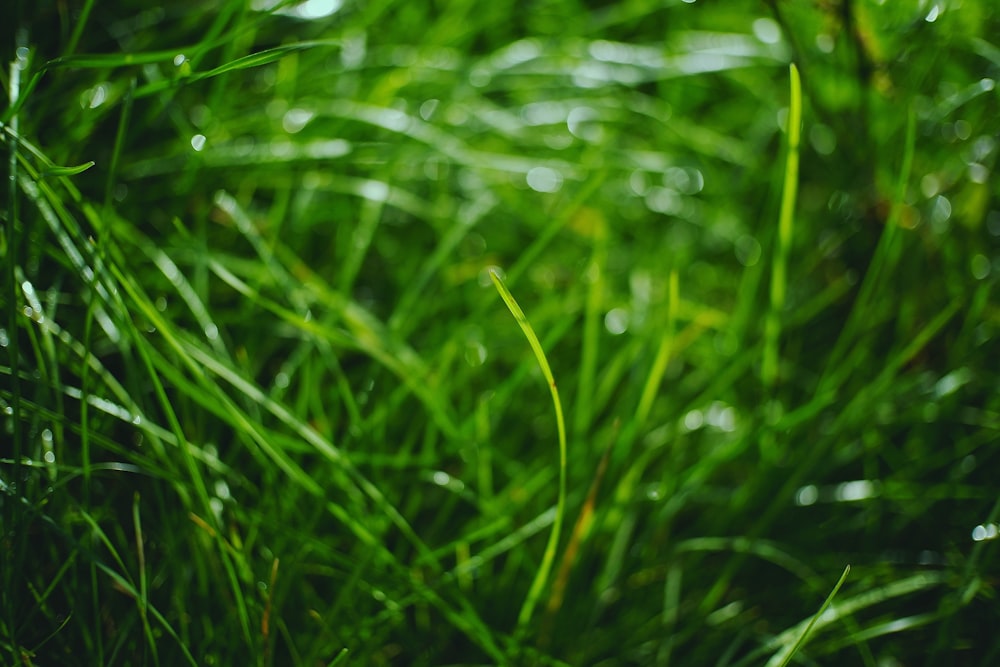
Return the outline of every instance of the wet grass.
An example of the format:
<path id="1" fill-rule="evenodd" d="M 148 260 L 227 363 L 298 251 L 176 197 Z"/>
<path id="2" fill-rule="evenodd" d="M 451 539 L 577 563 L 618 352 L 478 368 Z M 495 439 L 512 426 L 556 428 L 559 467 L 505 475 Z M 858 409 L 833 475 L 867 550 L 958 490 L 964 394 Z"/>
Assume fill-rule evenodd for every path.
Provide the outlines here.
<path id="1" fill-rule="evenodd" d="M 9 12 L 3 77 L 4 184 L 0 344 L 0 661 L 4 664 L 280 665 L 377 664 L 993 664 L 998 657 L 996 592 L 998 368 L 996 285 L 1000 208 L 996 205 L 998 16 L 986 1 L 944 4 L 627 2 L 592 8 L 557 0 L 526 10 L 512 3 L 246 3 L 224 0 L 155 9 L 87 2 L 73 12 L 21 3 Z"/>

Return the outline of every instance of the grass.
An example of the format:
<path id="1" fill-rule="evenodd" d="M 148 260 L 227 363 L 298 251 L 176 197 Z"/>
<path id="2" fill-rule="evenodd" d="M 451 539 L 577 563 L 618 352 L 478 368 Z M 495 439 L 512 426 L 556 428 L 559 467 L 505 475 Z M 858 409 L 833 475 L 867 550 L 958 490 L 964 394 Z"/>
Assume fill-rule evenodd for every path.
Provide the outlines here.
<path id="1" fill-rule="evenodd" d="M 217 2 L 156 8 L 88 2 L 74 9 L 18 3 L 5 11 L 2 129 L 5 183 L 0 244 L 0 664 L 202 665 L 533 664 L 544 665 L 995 664 L 997 607 L 998 313 L 995 296 L 1000 226 L 996 180 L 998 15 L 989 3 L 691 3 L 634 1 L 592 7 L 556 0 L 525 10 L 510 3 Z"/>
<path id="2" fill-rule="evenodd" d="M 489 272 L 490 277 L 500 295 L 524 333 L 537 360 L 539 367 L 551 391 L 558 435 L 559 468 L 558 496 L 550 535 L 541 564 L 536 573 L 524 602 L 518 615 L 518 629 L 522 634 L 531 622 L 534 609 L 542 592 L 546 587 L 559 543 L 565 510 L 566 495 L 567 445 L 566 431 L 562 406 L 555 380 L 543 349 L 528 319 L 494 267 Z"/>

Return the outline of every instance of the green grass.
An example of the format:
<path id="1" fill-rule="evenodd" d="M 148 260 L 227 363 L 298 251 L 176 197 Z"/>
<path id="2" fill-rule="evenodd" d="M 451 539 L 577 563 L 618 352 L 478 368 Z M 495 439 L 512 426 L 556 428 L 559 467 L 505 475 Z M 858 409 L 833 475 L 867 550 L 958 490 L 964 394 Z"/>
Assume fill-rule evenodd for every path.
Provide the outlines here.
<path id="1" fill-rule="evenodd" d="M 994 664 L 998 658 L 997 556 L 1000 411 L 996 277 L 1000 270 L 997 159 L 1000 16 L 990 3 L 735 3 L 630 1 L 591 7 L 564 0 L 541 3 L 250 3 L 222 0 L 149 9 L 139 3 L 14 3 L 4 14 L 0 316 L 0 665 L 786 665 Z M 337 7 L 321 19 L 303 12 Z"/>
<path id="2" fill-rule="evenodd" d="M 544 378 L 549 386 L 552 397 L 558 435 L 559 469 L 559 476 L 557 502 L 550 535 L 541 564 L 536 573 L 524 602 L 518 615 L 518 630 L 523 634 L 531 621 L 534 609 L 542 592 L 546 588 L 561 534 L 561 528 L 565 513 L 566 491 L 566 475 L 568 454 L 566 430 L 561 401 L 559 397 L 557 385 L 543 349 L 528 319 L 503 281 L 497 269 L 491 268 L 489 272 L 490 277 L 500 295 L 524 333 L 535 356 Z"/>

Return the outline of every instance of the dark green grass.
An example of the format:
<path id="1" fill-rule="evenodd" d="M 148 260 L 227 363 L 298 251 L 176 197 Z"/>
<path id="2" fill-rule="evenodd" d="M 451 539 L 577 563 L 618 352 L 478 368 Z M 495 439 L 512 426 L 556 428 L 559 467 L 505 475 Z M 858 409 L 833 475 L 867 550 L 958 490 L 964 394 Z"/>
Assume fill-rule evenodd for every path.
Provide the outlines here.
<path id="1" fill-rule="evenodd" d="M 706 3 L 630 1 L 593 8 L 565 0 L 536 3 L 347 3 L 323 19 L 293 15 L 307 5 L 216 1 L 148 9 L 141 3 L 16 4 L 4 12 L 4 179 L 0 343 L 0 664 L 202 665 L 455 664 L 687 665 L 996 664 L 999 410 L 996 297 L 1000 219 L 996 181 L 1000 20 L 990 3 Z M 511 289 L 539 340 L 529 343 L 491 284 L 491 270 Z M 789 142 L 794 71 L 801 75 L 801 139 Z M 565 412 L 565 466 L 561 463 L 563 420 L 548 398 L 553 377 Z"/>

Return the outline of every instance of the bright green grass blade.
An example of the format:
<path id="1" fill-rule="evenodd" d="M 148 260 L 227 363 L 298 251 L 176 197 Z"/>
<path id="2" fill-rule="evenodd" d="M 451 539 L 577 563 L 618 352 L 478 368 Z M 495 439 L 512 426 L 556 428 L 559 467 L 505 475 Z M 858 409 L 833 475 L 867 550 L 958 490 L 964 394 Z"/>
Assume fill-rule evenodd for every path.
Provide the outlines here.
<path id="1" fill-rule="evenodd" d="M 797 192 L 802 99 L 800 77 L 794 62 L 790 67 L 790 99 L 787 123 L 788 137 L 786 151 L 786 164 L 781 203 L 777 244 L 772 270 L 770 293 L 770 307 L 765 325 L 764 353 L 761 374 L 765 386 L 773 386 L 777 381 L 779 369 L 778 349 L 781 325 L 781 311 L 785 305 L 787 261 L 792 239 L 794 211 Z"/>
<path id="2" fill-rule="evenodd" d="M 339 40 L 315 40 L 283 45 L 247 55 L 234 60 L 207 71 L 197 72 L 190 72 L 190 65 L 186 62 L 178 68 L 180 75 L 177 79 L 163 79 L 144 85 L 136 90 L 135 95 L 137 99 L 165 91 L 180 82 L 188 84 L 241 70 L 258 67 L 272 63 L 295 51 L 319 47 L 331 47 L 340 45 Z M 176 58 L 176 52 L 170 58 Z"/>
<path id="3" fill-rule="evenodd" d="M 332 661 L 328 663 L 328 667 L 335 667 L 340 664 L 345 662 L 349 652 L 348 648 L 343 648 L 339 653 Z"/>
<path id="4" fill-rule="evenodd" d="M 794 638 L 801 637 L 804 633 L 803 623 L 815 629 L 825 628 L 837 623 L 841 623 L 865 610 L 909 596 L 924 594 L 933 589 L 938 589 L 946 585 L 948 580 L 948 573 L 926 571 L 868 590 L 849 598 L 842 600 L 831 610 L 828 603 L 840 588 L 833 590 L 822 608 L 808 623 L 804 621 L 784 631 L 734 664 L 734 667 L 747 667 L 760 664 L 759 659 L 766 653 L 775 651 L 767 667 L 776 667 L 784 657 L 781 647 L 791 645 Z M 889 623 L 887 628 L 885 624 L 853 634 L 845 640 L 847 645 L 852 644 L 861 638 L 869 639 L 875 636 L 878 629 L 883 633 L 891 631 L 893 624 Z M 845 641 L 837 640 L 832 642 L 831 647 L 824 650 L 824 654 L 837 649 Z M 847 574 L 846 570 L 837 586 L 841 586 Z"/>
<path id="5" fill-rule="evenodd" d="M 566 432 L 562 408 L 555 380 L 540 342 L 525 315 L 513 296 L 500 277 L 496 269 L 490 269 L 490 276 L 496 288 L 525 335 L 535 355 L 540 368 L 549 386 L 553 401 L 558 430 L 559 450 L 559 486 L 555 518 L 542 561 L 523 604 L 518 619 L 518 629 L 523 630 L 531 619 L 532 613 L 545 586 L 553 563 L 558 545 L 565 507 L 567 459 Z"/>
<path id="6" fill-rule="evenodd" d="M 850 571 L 850 565 L 847 565 L 843 573 L 835 586 L 817 612 L 803 630 L 796 642 L 784 656 L 777 667 L 785 667 L 790 661 L 795 654 L 804 644 L 817 620 L 822 616 L 845 581 Z"/>
<path id="7" fill-rule="evenodd" d="M 670 359 L 676 324 L 679 296 L 679 283 L 677 270 L 673 269 L 670 274 L 669 281 L 669 297 L 666 329 L 661 340 L 660 345 L 646 381 L 636 412 L 636 420 L 635 427 L 640 428 L 646 421 Z"/>
<path id="8" fill-rule="evenodd" d="M 95 165 L 95 161 L 89 161 L 75 166 L 62 166 L 54 165 L 43 170 L 40 174 L 44 177 L 55 176 L 72 176 L 82 173 Z"/>

